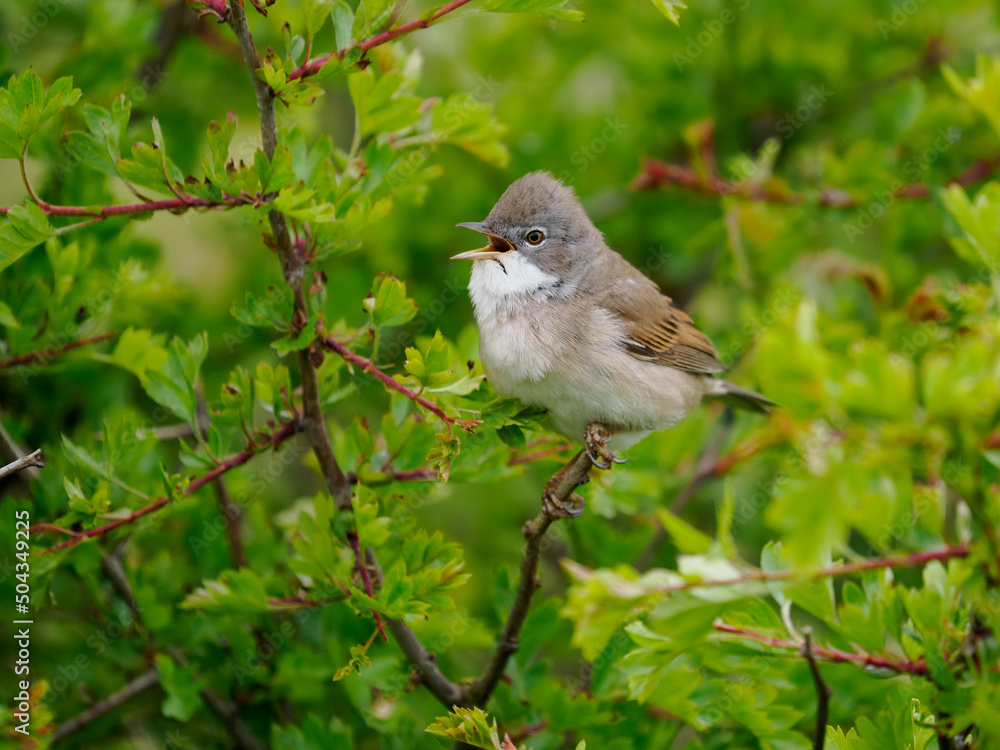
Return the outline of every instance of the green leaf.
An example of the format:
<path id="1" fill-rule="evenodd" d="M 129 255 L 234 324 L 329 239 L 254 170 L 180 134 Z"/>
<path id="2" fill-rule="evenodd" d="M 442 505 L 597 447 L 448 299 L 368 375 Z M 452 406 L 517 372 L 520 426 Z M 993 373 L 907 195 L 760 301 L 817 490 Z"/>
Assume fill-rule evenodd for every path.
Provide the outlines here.
<path id="1" fill-rule="evenodd" d="M 54 235 L 54 231 L 43 211 L 32 201 L 23 206 L 12 206 L 0 224 L 0 271 L 11 265 L 32 249 Z"/>
<path id="2" fill-rule="evenodd" d="M 186 723 L 202 705 L 200 693 L 207 685 L 207 680 L 197 680 L 190 668 L 178 666 L 167 654 L 157 654 L 156 661 L 160 685 L 166 694 L 161 710 L 165 717 Z"/>
<path id="3" fill-rule="evenodd" d="M 678 9 L 687 9 L 687 5 L 679 0 L 652 0 L 654 6 L 668 19 L 673 23 L 678 26 L 680 25 L 680 18 L 678 13 Z"/>
<path id="4" fill-rule="evenodd" d="M 496 721 L 489 723 L 489 715 L 480 708 L 465 708 L 457 707 L 448 716 L 440 717 L 426 729 L 427 732 L 448 739 L 463 742 L 472 746 L 489 750 L 505 750 L 499 737 Z"/>
<path id="5" fill-rule="evenodd" d="M 228 159 L 229 149 L 237 127 L 237 117 L 230 109 L 227 113 L 224 125 L 212 120 L 208 127 L 207 138 L 210 149 L 212 161 L 212 171 L 216 174 L 224 173 Z"/>
<path id="6" fill-rule="evenodd" d="M 375 279 L 369 296 L 365 301 L 365 306 L 369 310 L 373 325 L 378 326 L 398 326 L 410 321 L 416 315 L 417 307 L 414 301 L 406 297 L 406 285 L 394 277 L 380 272 Z"/>
<path id="7" fill-rule="evenodd" d="M 352 30 L 354 22 L 354 11 L 342 0 L 337 0 L 333 5 L 332 13 L 335 32 L 335 39 L 338 49 L 345 50 L 350 46 L 352 38 Z"/>
<path id="8" fill-rule="evenodd" d="M 10 308 L 6 303 L 0 301 L 0 324 L 8 328 L 19 328 L 20 324 Z"/>
<path id="9" fill-rule="evenodd" d="M 217 580 L 205 580 L 202 587 L 189 594 L 182 604 L 182 608 L 201 609 L 209 612 L 231 614 L 254 614 L 271 610 L 263 585 L 256 573 L 247 568 L 242 568 L 236 571 L 227 571 L 220 575 Z"/>
<path id="10" fill-rule="evenodd" d="M 492 12 L 523 13 L 529 13 L 556 20 L 567 21 L 582 21 L 585 17 L 581 11 L 565 7 L 572 4 L 565 0 L 487 0 L 482 6 L 482 10 Z"/>

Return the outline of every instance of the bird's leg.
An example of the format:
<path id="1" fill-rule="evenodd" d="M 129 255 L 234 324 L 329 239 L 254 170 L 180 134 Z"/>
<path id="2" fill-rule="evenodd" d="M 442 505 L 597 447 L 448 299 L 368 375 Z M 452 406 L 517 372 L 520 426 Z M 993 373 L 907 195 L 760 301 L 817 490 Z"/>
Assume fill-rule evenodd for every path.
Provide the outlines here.
<path id="1" fill-rule="evenodd" d="M 620 431 L 604 423 L 594 422 L 587 425 L 584 435 L 584 441 L 587 454 L 594 466 L 603 470 L 610 469 L 614 463 L 625 463 L 626 459 L 619 459 L 608 449 L 607 444 L 614 432 Z"/>
<path id="2" fill-rule="evenodd" d="M 577 518 L 584 512 L 585 500 L 571 490 L 589 481 L 589 467 L 580 476 L 578 463 L 581 459 L 579 453 L 576 458 L 565 465 L 550 478 L 545 487 L 542 494 L 542 508 L 544 513 L 555 518 Z M 568 489 L 571 493 L 566 500 L 560 498 L 565 495 Z"/>

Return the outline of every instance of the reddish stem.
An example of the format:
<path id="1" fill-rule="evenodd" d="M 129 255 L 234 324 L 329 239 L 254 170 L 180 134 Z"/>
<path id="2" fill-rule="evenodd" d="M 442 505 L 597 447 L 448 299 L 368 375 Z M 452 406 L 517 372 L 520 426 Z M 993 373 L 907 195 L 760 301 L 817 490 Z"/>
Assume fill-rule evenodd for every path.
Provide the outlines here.
<path id="1" fill-rule="evenodd" d="M 366 592 L 369 597 L 374 598 L 374 589 L 370 574 L 367 567 L 364 562 L 359 538 L 356 531 L 350 531 L 347 535 L 352 548 L 355 554 L 356 561 L 355 566 L 360 575 Z M 377 611 L 372 610 L 377 629 L 385 642 L 389 642 L 380 613 Z"/>
<path id="2" fill-rule="evenodd" d="M 365 52 L 370 49 L 417 30 L 429 27 L 445 15 L 470 2 L 470 0 L 454 0 L 438 9 L 428 19 L 420 18 L 386 31 L 359 44 L 335 51 L 305 62 L 288 76 L 289 81 L 314 75 L 329 61 L 335 57 L 343 59 L 347 51 L 356 47 Z"/>
<path id="3" fill-rule="evenodd" d="M 856 663 L 866 666 L 872 666 L 923 677 L 927 676 L 928 670 L 926 663 L 919 661 L 897 661 L 884 657 L 843 651 L 838 649 L 812 646 L 811 650 L 813 655 L 829 662 L 842 663 Z M 802 644 L 787 640 L 772 638 L 768 636 L 721 623 L 713 624 L 715 630 L 745 638 L 773 647 L 801 650 Z"/>
<path id="4" fill-rule="evenodd" d="M 573 448 L 573 443 L 561 443 L 559 445 L 527 454 L 515 455 L 510 457 L 507 463 L 508 466 L 512 466 L 534 462 L 564 452 Z"/>
<path id="5" fill-rule="evenodd" d="M 186 498 L 202 487 L 228 471 L 247 462 L 262 449 L 268 447 L 276 447 L 300 430 L 298 423 L 290 422 L 285 424 L 275 433 L 255 443 L 249 448 L 219 464 L 205 474 L 190 483 L 183 494 Z M 101 536 L 123 525 L 128 524 L 165 506 L 171 501 L 169 497 L 160 497 L 152 503 L 108 524 L 81 532 L 72 538 L 37 552 L 37 556 L 43 556 L 62 549 L 74 546 L 87 539 Z M 31 527 L 32 531 L 46 531 L 49 524 L 39 524 Z"/>
<path id="6" fill-rule="evenodd" d="M 728 180 L 713 174 L 706 176 L 699 175 L 690 166 L 667 163 L 646 157 L 640 174 L 633 182 L 632 187 L 636 190 L 644 190 L 675 185 L 686 190 L 704 195 L 719 196 L 735 195 L 751 200 L 780 204 L 799 205 L 806 201 L 803 195 L 781 190 L 768 189 L 755 182 L 745 180 L 736 182 Z M 1000 154 L 986 158 L 978 158 L 972 166 L 946 182 L 946 185 L 968 186 L 984 179 L 1000 166 Z M 825 186 L 815 204 L 821 207 L 844 208 L 856 208 L 858 202 L 841 189 Z M 923 183 L 909 183 L 893 191 L 896 198 L 923 199 L 931 196 L 931 188 Z"/>
<path id="7" fill-rule="evenodd" d="M 482 423 L 478 420 L 460 420 L 446 414 L 438 405 L 415 393 L 378 369 L 372 361 L 352 352 L 345 346 L 332 337 L 326 337 L 323 341 L 324 345 L 331 349 L 349 362 L 370 373 L 388 387 L 402 394 L 434 414 L 447 423 L 456 425 L 469 432 L 473 432 L 475 426 Z"/>
<path id="8" fill-rule="evenodd" d="M 940 550 L 876 558 L 832 566 L 807 573 L 789 570 L 753 572 L 736 578 L 684 582 L 685 583 L 654 588 L 652 590 L 661 593 L 670 593 L 698 588 L 738 585 L 756 581 L 786 580 L 798 577 L 813 579 L 845 575 L 877 569 L 916 567 L 935 560 L 944 560 L 967 557 L 969 553 L 969 545 L 959 545 Z"/>
<path id="9" fill-rule="evenodd" d="M 223 201 L 218 201 L 197 197 L 178 198 L 144 202 L 133 204 L 124 204 L 100 207 L 96 206 L 62 206 L 50 204 L 43 201 L 37 203 L 39 207 L 47 216 L 74 216 L 104 219 L 116 216 L 131 215 L 164 210 L 181 210 L 191 208 L 203 208 L 232 207 L 254 204 L 259 198 L 253 196 L 249 197 L 236 197 Z M 0 207 L 0 215 L 6 215 L 12 207 Z"/>
<path id="10" fill-rule="evenodd" d="M 74 341 L 60 347 L 54 347 L 37 351 L 14 356 L 5 360 L 0 360 L 0 370 L 41 361 L 44 362 L 52 359 L 66 352 L 110 339 L 118 335 L 117 330 L 95 336 Z"/>

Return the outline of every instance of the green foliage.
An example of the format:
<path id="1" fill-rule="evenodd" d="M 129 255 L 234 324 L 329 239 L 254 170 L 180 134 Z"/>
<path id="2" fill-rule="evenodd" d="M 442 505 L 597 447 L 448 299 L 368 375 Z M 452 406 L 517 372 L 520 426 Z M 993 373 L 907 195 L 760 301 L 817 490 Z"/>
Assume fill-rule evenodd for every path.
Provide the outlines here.
<path id="1" fill-rule="evenodd" d="M 0 160 L 5 196 L 0 235 L 0 448 L 42 447 L 46 467 L 1 483 L 4 538 L 15 540 L 15 510 L 31 509 L 30 556 L 11 545 L 0 579 L 4 601 L 16 598 L 22 553 L 31 565 L 30 740 L 9 705 L 0 715 L 1 747 L 232 746 L 242 731 L 281 750 L 438 748 L 459 740 L 478 748 L 754 748 L 855 750 L 999 747 L 1000 559 L 1000 179 L 1000 62 L 990 56 L 999 19 L 992 3 L 845 2 L 803 8 L 786 0 L 583 4 L 561 0 L 480 0 L 455 9 L 366 0 L 307 0 L 246 9 L 261 61 L 255 75 L 276 96 L 276 146 L 264 148 L 253 82 L 215 3 L 195 3 L 207 18 L 169 2 L 0 3 Z M 408 626 L 434 665 L 462 692 L 484 673 L 515 600 L 524 521 L 537 513 L 542 485 L 572 453 L 536 408 L 496 396 L 483 372 L 464 288 L 469 270 L 446 260 L 469 241 L 453 224 L 483 217 L 512 178 L 545 168 L 574 186 L 611 245 L 661 285 L 714 340 L 729 375 L 781 404 L 769 418 L 707 407 L 631 449 L 628 463 L 591 476 L 582 518 L 554 523 L 542 545 L 541 581 L 511 658 L 488 705 L 442 709 L 396 635 Z M 153 670 L 157 682 L 54 744 L 53 730 Z M 832 689 L 826 726 L 817 726 L 817 685 L 803 651 L 806 628 L 822 680 Z M 311 444 L 324 429 L 345 482 L 330 482 L 329 460 Z M 9 697 L 19 690 L 10 669 L 0 683 Z"/>

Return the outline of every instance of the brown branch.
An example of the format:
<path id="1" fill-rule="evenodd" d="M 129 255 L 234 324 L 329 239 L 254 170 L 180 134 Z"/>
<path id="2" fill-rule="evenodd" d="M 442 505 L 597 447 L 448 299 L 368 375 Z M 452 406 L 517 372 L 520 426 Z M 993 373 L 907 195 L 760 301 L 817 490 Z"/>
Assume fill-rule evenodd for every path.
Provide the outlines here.
<path id="1" fill-rule="evenodd" d="M 350 486 L 336 459 L 324 421 L 319 393 L 318 377 L 312 359 L 314 353 L 311 348 L 298 353 L 304 415 L 301 421 L 302 427 L 316 456 L 324 478 L 337 507 L 343 511 L 351 507 L 351 493 Z M 268 159 L 272 158 L 277 146 L 277 126 L 275 117 L 274 94 L 268 85 L 255 74 L 261 63 L 241 2 L 231 2 L 226 20 L 236 36 L 252 81 L 260 120 L 263 150 Z M 301 328 L 310 318 L 303 281 L 305 263 L 296 251 L 291 239 L 285 215 L 275 209 L 268 213 L 274 243 L 281 263 L 284 281 L 293 293 L 293 322 Z"/>
<path id="2" fill-rule="evenodd" d="M 355 555 L 355 568 L 361 579 L 367 596 L 374 598 L 375 594 L 372 580 L 370 575 L 368 566 L 363 558 L 363 553 L 360 544 L 360 540 L 356 531 L 352 530 L 347 533 L 349 542 Z M 374 620 L 376 625 L 376 629 L 386 643 L 390 642 L 384 630 L 381 614 L 377 611 L 373 611 Z"/>
<path id="3" fill-rule="evenodd" d="M 350 49 L 358 48 L 365 52 L 371 49 L 417 30 L 426 28 L 434 24 L 444 16 L 471 1 L 469 0 L 451 0 L 453 1 L 439 8 L 426 18 L 419 18 L 415 20 L 391 29 L 355 45 L 320 56 L 304 63 L 287 77 L 289 81 L 314 75 L 328 62 L 335 57 L 342 60 Z"/>
<path id="4" fill-rule="evenodd" d="M 323 344 L 349 362 L 372 374 L 386 386 L 400 393 L 429 411 L 448 424 L 458 426 L 467 432 L 473 432 L 475 427 L 482 423 L 478 420 L 463 420 L 447 415 L 441 407 L 407 388 L 390 376 L 379 370 L 371 360 L 351 352 L 346 346 L 332 337 L 323 338 Z"/>
<path id="5" fill-rule="evenodd" d="M 42 212 L 49 216 L 82 217 L 105 219 L 114 217 L 140 214 L 164 210 L 182 212 L 190 208 L 229 208 L 266 202 L 269 196 L 232 196 L 223 201 L 218 201 L 187 195 L 183 200 L 178 198 L 108 206 L 63 206 L 55 205 L 39 200 L 37 203 Z M 0 215 L 7 215 L 13 206 L 0 206 Z"/>
<path id="6" fill-rule="evenodd" d="M 936 561 L 967 557 L 969 553 L 969 545 L 963 544 L 939 550 L 867 559 L 850 563 L 841 564 L 806 572 L 789 570 L 767 571 L 755 571 L 735 578 L 693 581 L 653 588 L 650 592 L 671 593 L 692 589 L 746 584 L 750 582 L 794 579 L 799 578 L 811 580 L 846 575 L 878 569 L 915 567 Z"/>
<path id="7" fill-rule="evenodd" d="M 212 483 L 216 494 L 218 506 L 224 520 L 231 559 L 235 570 L 246 566 L 247 562 L 243 546 L 240 524 L 242 513 L 241 507 L 233 501 L 224 481 L 221 476 L 215 478 Z"/>
<path id="8" fill-rule="evenodd" d="M 811 639 L 812 634 L 810 628 L 805 628 L 803 641 L 800 652 L 807 662 L 817 691 L 817 711 L 816 726 L 813 746 L 815 750 L 823 750 L 824 747 L 829 708 L 829 702 L 832 690 L 824 681 L 814 654 Z"/>
<path id="9" fill-rule="evenodd" d="M 47 362 L 67 352 L 111 339 L 118 335 L 118 331 L 113 331 L 74 341 L 60 347 L 54 347 L 14 356 L 4 360 L 0 360 L 0 370 L 40 362 Z"/>
<path id="10" fill-rule="evenodd" d="M 814 646 L 810 648 L 814 656 L 831 663 L 855 663 L 923 677 L 928 676 L 928 666 L 922 661 L 899 661 L 883 657 L 844 651 L 837 649 Z M 713 626 L 717 631 L 755 641 L 771 647 L 800 650 L 803 644 L 787 640 L 779 639 L 717 622 Z"/>
<path id="11" fill-rule="evenodd" d="M 277 432 L 255 443 L 242 452 L 222 462 L 202 476 L 192 481 L 183 493 L 186 498 L 202 487 L 228 471 L 245 463 L 264 449 L 270 447 L 275 448 L 294 434 L 299 431 L 299 425 L 293 421 L 283 425 Z M 46 549 L 40 550 L 36 554 L 41 556 L 74 546 L 90 538 L 100 537 L 117 528 L 135 521 L 166 506 L 171 500 L 167 497 L 161 497 L 153 502 L 132 512 L 128 515 L 105 525 L 77 533 L 75 536 Z M 48 524 L 42 526 L 36 525 L 31 527 L 32 531 L 41 532 L 47 529 Z"/>
<path id="12" fill-rule="evenodd" d="M 520 568 L 520 578 L 511 610 L 491 660 L 482 676 L 473 683 L 464 685 L 463 706 L 482 706 L 486 704 L 503 675 L 510 657 L 518 650 L 520 633 L 528 614 L 534 592 L 540 586 L 536 576 L 545 532 L 558 517 L 548 514 L 543 505 L 543 510 L 523 527 L 525 546 Z M 551 492 L 558 501 L 564 503 L 570 500 L 576 488 L 588 481 L 591 462 L 585 451 L 581 451 L 554 475 L 546 487 L 546 493 Z"/>
<path id="13" fill-rule="evenodd" d="M 159 684 L 159 676 L 157 668 L 152 668 L 141 675 L 128 682 L 118 691 L 99 701 L 75 716 L 64 722 L 56 728 L 50 738 L 51 743 L 55 743 L 84 728 L 93 721 L 107 713 L 114 710 L 143 692 Z"/>
<path id="14" fill-rule="evenodd" d="M 559 443 L 561 444 L 527 454 L 512 455 L 508 460 L 507 465 L 512 466 L 530 463 L 544 459 L 565 452 L 573 447 L 573 443 Z"/>
<path id="15" fill-rule="evenodd" d="M 814 198 L 790 191 L 783 187 L 778 189 L 764 187 L 761 183 L 750 180 L 731 181 L 714 174 L 701 175 L 689 166 L 669 163 L 645 157 L 640 174 L 632 183 L 632 188 L 637 191 L 676 186 L 684 190 L 707 196 L 735 196 L 750 200 L 777 204 L 800 205 L 808 202 L 820 207 L 849 209 L 858 207 L 858 202 L 842 189 L 827 186 Z M 959 185 L 965 187 L 985 179 L 1000 166 L 1000 154 L 992 157 L 978 157 L 972 166 L 947 181 L 946 185 Z M 892 191 L 894 198 L 923 199 L 930 197 L 932 188 L 922 183 L 907 183 Z"/>
<path id="16" fill-rule="evenodd" d="M 0 480 L 30 467 L 44 467 L 44 462 L 42 458 L 42 451 L 39 449 L 4 466 L 0 467 Z"/>
<path id="17" fill-rule="evenodd" d="M 346 510 L 351 508 L 351 491 L 347 476 L 341 470 L 334 454 L 323 418 L 316 371 L 312 358 L 320 353 L 311 349 L 298 351 L 304 412 L 302 428 L 310 441 L 329 489 L 338 508 Z M 278 144 L 274 108 L 274 96 L 270 88 L 255 75 L 260 63 L 241 3 L 234 2 L 229 5 L 227 21 L 237 37 L 253 83 L 261 122 L 261 130 L 265 154 L 270 158 Z M 447 707 L 454 705 L 461 696 L 460 688 L 445 677 L 409 627 L 400 620 L 387 619 L 387 624 L 403 652 L 431 691 Z M 309 317 L 303 283 L 304 263 L 293 247 L 284 214 L 272 209 L 269 216 L 275 246 L 281 261 L 284 280 L 293 292 L 294 305 L 293 320 L 304 326 Z M 374 553 L 369 548 L 365 553 L 368 565 L 382 577 Z"/>

